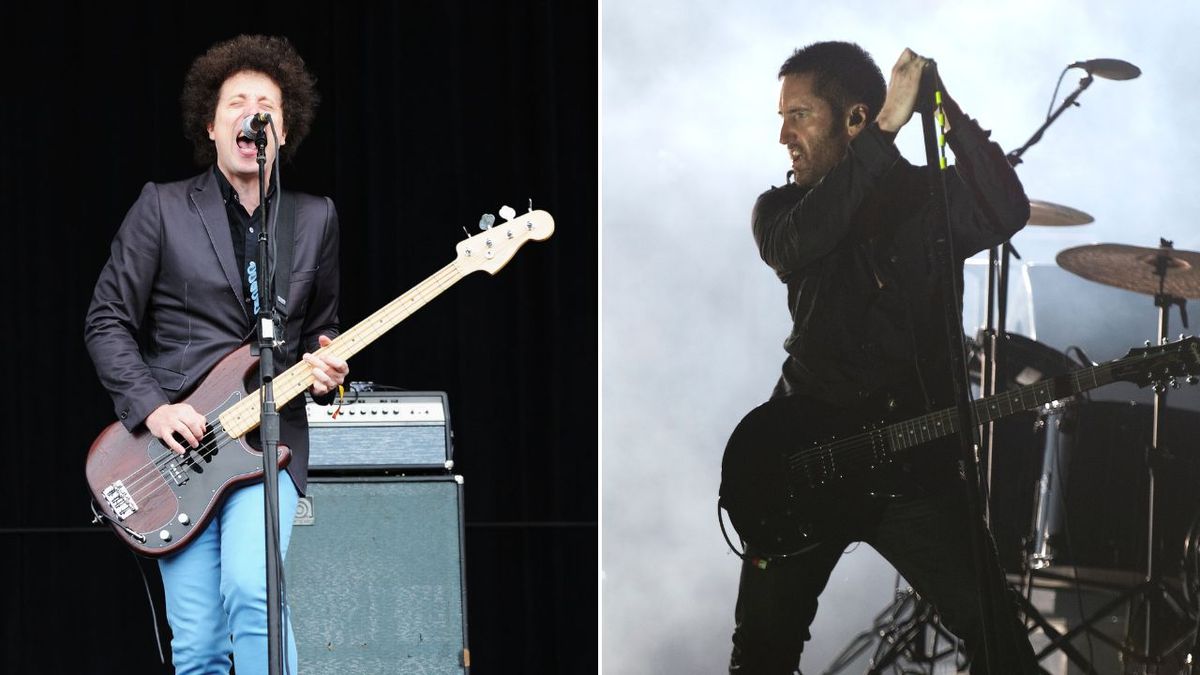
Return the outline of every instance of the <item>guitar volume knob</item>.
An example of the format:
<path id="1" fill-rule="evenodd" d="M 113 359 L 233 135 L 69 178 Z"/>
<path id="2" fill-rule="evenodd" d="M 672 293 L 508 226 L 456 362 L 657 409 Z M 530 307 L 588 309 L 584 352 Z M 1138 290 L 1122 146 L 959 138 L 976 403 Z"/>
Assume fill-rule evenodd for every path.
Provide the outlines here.
<path id="1" fill-rule="evenodd" d="M 168 530 L 164 529 L 159 532 L 160 539 L 164 542 L 169 542 L 171 539 L 171 534 Z"/>

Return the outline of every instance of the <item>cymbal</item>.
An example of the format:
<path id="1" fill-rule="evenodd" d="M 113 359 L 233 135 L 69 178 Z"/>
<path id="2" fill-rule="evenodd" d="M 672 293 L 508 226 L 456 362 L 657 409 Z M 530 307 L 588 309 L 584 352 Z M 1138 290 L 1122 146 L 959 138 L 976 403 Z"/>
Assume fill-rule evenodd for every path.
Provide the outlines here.
<path id="1" fill-rule="evenodd" d="M 1034 225 L 1059 226 L 1070 226 L 1088 224 L 1094 222 L 1093 217 L 1088 214 L 1070 207 L 1039 200 L 1030 200 L 1030 217 L 1027 224 Z"/>
<path id="2" fill-rule="evenodd" d="M 1156 271 L 1156 261 L 1160 253 L 1166 255 L 1166 272 L 1162 290 L 1166 294 L 1183 298 L 1200 298 L 1200 253 L 1169 248 L 1151 248 L 1107 243 L 1069 248 L 1059 252 L 1056 257 L 1057 264 L 1067 270 L 1086 279 L 1108 285 L 1154 296 L 1160 291 L 1160 278 Z"/>

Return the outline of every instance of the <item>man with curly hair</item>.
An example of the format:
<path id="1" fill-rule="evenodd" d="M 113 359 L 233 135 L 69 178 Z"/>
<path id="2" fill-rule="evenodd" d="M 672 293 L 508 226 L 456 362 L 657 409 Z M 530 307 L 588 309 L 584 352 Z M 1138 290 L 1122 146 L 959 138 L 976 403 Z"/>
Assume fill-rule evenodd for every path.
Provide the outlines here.
<path id="1" fill-rule="evenodd" d="M 274 351 L 279 372 L 302 358 L 313 366 L 312 396 L 326 401 L 348 373 L 348 365 L 337 357 L 313 354 L 338 334 L 338 219 L 331 199 L 281 190 L 270 180 L 265 196 L 272 218 L 275 258 L 291 264 L 276 271 L 274 298 L 259 298 L 257 278 L 259 228 L 266 226 L 260 195 L 256 144 L 242 132 L 248 116 L 269 112 L 279 138 L 267 133 L 265 176 L 270 176 L 278 155 L 288 158 L 309 131 L 318 100 L 314 79 L 287 38 L 243 35 L 215 45 L 191 64 L 181 97 L 185 134 L 194 143 L 196 160 L 207 168 L 196 177 L 172 183 L 147 183 L 113 239 L 109 260 L 101 271 L 86 319 L 85 340 L 101 381 L 113 399 L 117 416 L 131 432 L 142 425 L 178 454 L 197 447 L 206 430 L 205 412 L 179 400 L 224 356 L 252 338 L 261 302 L 272 302 L 280 314 L 283 343 Z M 215 508 L 213 517 L 183 550 L 159 560 L 172 636 L 172 655 L 177 674 L 229 672 L 231 654 L 239 675 L 266 673 L 268 651 L 263 487 L 261 482 L 233 489 Z M 292 451 L 292 461 L 279 475 L 280 551 L 286 554 L 296 503 L 305 489 L 309 442 L 302 396 L 280 410 L 280 441 Z M 286 659 L 289 672 L 296 672 L 296 651 L 289 626 Z"/>

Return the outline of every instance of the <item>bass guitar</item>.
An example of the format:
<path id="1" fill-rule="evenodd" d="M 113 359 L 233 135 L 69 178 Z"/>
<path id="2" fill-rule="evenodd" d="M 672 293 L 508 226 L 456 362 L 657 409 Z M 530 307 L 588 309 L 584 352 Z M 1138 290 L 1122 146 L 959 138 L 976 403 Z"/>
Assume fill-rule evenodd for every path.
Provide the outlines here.
<path id="1" fill-rule="evenodd" d="M 235 486 L 262 478 L 262 453 L 253 449 L 243 438 L 260 424 L 261 398 L 244 384 L 259 363 L 248 345 L 243 345 L 220 360 L 183 400 L 207 417 L 207 430 L 198 446 L 181 455 L 172 451 L 142 425 L 131 433 L 119 422 L 106 427 L 92 443 L 86 462 L 86 477 L 98 520 L 107 523 L 122 541 L 146 557 L 160 557 L 181 550 L 204 528 L 225 495 Z M 339 336 L 316 353 L 330 353 L 346 361 L 466 275 L 481 270 L 495 275 L 526 241 L 548 239 L 555 226 L 549 213 L 538 210 L 519 215 L 459 243 L 454 261 Z M 273 392 L 277 410 L 305 391 L 314 381 L 310 365 L 301 361 L 274 377 Z M 291 455 L 280 445 L 279 466 L 287 465 Z"/>
<path id="2" fill-rule="evenodd" d="M 803 551 L 837 529 L 844 515 L 831 506 L 839 493 L 844 493 L 928 442 L 957 433 L 960 421 L 955 407 L 897 421 L 861 410 L 832 411 L 801 397 L 782 397 L 764 403 L 747 414 L 733 431 L 723 455 L 719 507 L 724 508 L 740 539 L 762 557 L 782 556 Z M 1193 385 L 1200 370 L 1200 338 L 1189 337 L 1159 346 L 1132 349 L 1122 358 L 971 402 L 972 424 L 982 424 L 1019 412 L 1055 404 L 1071 396 L 1118 381 L 1162 387 L 1185 375 Z"/>

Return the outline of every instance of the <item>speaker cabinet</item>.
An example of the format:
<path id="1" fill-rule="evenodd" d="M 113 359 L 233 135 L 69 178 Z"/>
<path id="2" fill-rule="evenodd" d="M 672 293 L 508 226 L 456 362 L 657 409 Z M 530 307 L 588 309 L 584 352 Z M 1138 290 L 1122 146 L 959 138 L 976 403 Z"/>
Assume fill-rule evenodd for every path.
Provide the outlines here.
<path id="1" fill-rule="evenodd" d="M 286 563 L 286 589 L 298 651 L 300 673 L 307 675 L 374 673 L 460 674 L 469 672 L 464 575 L 462 485 L 458 475 L 408 477 L 310 477 L 307 496 L 299 503 Z"/>

